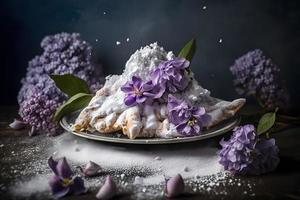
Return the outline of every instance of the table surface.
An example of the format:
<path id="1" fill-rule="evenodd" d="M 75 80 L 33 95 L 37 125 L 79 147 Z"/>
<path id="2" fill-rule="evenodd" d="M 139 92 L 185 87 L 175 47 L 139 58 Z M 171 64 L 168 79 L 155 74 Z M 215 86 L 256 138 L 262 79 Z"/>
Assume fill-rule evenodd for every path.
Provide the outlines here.
<path id="1" fill-rule="evenodd" d="M 281 161 L 276 171 L 265 175 L 254 177 L 246 177 L 236 176 L 235 178 L 242 184 L 238 186 L 230 184 L 229 181 L 226 181 L 218 187 L 213 188 L 213 193 L 210 192 L 192 191 L 192 184 L 186 187 L 186 193 L 177 199 L 262 199 L 300 199 L 300 128 L 295 128 L 279 132 L 273 135 L 280 149 L 280 155 Z M 22 197 L 14 195 L 11 188 L 18 187 L 14 184 L 21 180 L 27 179 L 38 174 L 44 173 L 30 164 L 35 163 L 47 162 L 47 158 L 44 150 L 50 146 L 54 138 L 43 135 L 32 137 L 27 136 L 28 130 L 24 130 L 16 131 L 9 128 L 8 125 L 16 115 L 16 107 L 12 106 L 0 106 L 0 195 L 1 199 L 52 199 L 51 195 L 48 191 L 41 194 L 35 194 L 27 195 Z M 114 199 L 135 199 L 139 198 L 143 199 L 143 195 L 135 196 L 136 191 L 142 189 L 129 185 L 128 190 L 121 193 Z M 79 196 L 69 196 L 63 199 L 95 199 L 95 190 L 90 190 L 87 194 Z M 191 148 L 195 145 L 201 145 L 201 143 L 208 142 L 216 146 L 221 137 L 206 141 L 181 144 L 185 147 Z M 132 176 L 136 176 L 129 174 L 126 179 L 132 180 Z M 128 148 L 141 148 L 137 144 Z M 251 185 L 251 194 L 247 186 L 247 185 Z M 164 199 L 161 195 L 158 199 Z M 145 197 L 145 199 L 150 199 L 150 197 Z"/>

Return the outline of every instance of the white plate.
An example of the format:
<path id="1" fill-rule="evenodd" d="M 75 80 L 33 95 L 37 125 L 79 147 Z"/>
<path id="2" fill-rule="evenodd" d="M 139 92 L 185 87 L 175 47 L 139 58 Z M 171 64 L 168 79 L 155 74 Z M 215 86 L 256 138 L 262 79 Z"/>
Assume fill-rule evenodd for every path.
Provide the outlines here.
<path id="1" fill-rule="evenodd" d="M 60 122 L 61 126 L 68 132 L 81 137 L 93 140 L 109 142 L 117 143 L 140 144 L 163 144 L 178 143 L 191 142 L 195 141 L 202 140 L 218 136 L 227 132 L 231 130 L 240 123 L 240 117 L 237 116 L 224 121 L 213 127 L 208 130 L 203 131 L 201 135 L 189 137 L 165 138 L 144 138 L 130 139 L 126 136 L 119 132 L 108 134 L 103 134 L 96 131 L 92 133 L 90 132 L 76 132 L 71 129 L 71 127 L 79 113 L 80 112 L 76 112 L 62 118 Z"/>

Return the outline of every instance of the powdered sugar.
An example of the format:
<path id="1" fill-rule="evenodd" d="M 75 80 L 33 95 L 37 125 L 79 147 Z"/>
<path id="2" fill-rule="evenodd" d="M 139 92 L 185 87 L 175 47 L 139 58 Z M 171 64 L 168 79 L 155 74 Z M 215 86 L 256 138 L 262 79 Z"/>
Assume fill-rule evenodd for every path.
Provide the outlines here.
<path id="1" fill-rule="evenodd" d="M 21 166 L 11 166 L 12 170 L 17 169 L 18 173 L 22 174 L 22 179 L 19 179 L 8 188 L 12 195 L 22 197 L 40 197 L 39 199 L 48 199 L 50 194 L 50 189 L 48 185 L 48 179 L 52 174 L 46 161 L 51 154 L 55 158 L 65 156 L 77 176 L 80 170 L 76 170 L 76 166 L 84 165 L 91 160 L 102 166 L 104 172 L 98 176 L 93 178 L 84 178 L 86 187 L 94 194 L 104 182 L 105 176 L 109 173 L 117 183 L 119 191 L 133 194 L 133 199 L 158 199 L 162 198 L 164 189 L 164 178 L 179 173 L 183 176 L 186 184 L 186 192 L 191 193 L 200 193 L 203 195 L 228 195 L 230 191 L 239 189 L 243 195 L 253 196 L 253 183 L 249 180 L 243 180 L 238 177 L 234 177 L 223 171 L 221 166 L 218 163 L 217 148 L 210 147 L 210 143 L 204 143 L 160 146 L 155 145 L 149 146 L 123 146 L 106 143 L 101 143 L 79 139 L 72 135 L 68 134 L 64 134 L 54 138 L 42 138 L 37 138 L 34 147 L 44 151 L 38 154 L 39 160 L 32 160 L 26 164 L 27 167 L 21 171 Z M 27 151 L 24 156 L 28 155 Z M 27 175 L 32 174 L 32 176 Z"/>
<path id="2" fill-rule="evenodd" d="M 70 161 L 79 165 L 86 163 L 91 160 L 101 165 L 103 169 L 113 169 L 124 173 L 129 172 L 139 171 L 149 175 L 143 177 L 143 183 L 147 185 L 152 185 L 164 182 L 164 176 L 173 176 L 180 172 L 184 178 L 192 178 L 196 176 L 205 176 L 218 173 L 222 171 L 222 167 L 218 162 L 218 157 L 216 153 L 217 149 L 215 148 L 198 146 L 193 148 L 193 150 L 184 148 L 171 149 L 166 146 L 164 148 L 158 147 L 149 149 L 149 147 L 140 149 L 116 146 L 109 145 L 109 144 L 84 141 L 78 144 L 74 144 L 74 142 L 68 139 L 68 135 L 63 135 L 53 147 L 58 150 L 56 156 L 66 156 Z M 75 152 L 74 147 L 79 147 L 81 151 Z M 189 170 L 188 171 L 184 170 L 186 166 Z"/>

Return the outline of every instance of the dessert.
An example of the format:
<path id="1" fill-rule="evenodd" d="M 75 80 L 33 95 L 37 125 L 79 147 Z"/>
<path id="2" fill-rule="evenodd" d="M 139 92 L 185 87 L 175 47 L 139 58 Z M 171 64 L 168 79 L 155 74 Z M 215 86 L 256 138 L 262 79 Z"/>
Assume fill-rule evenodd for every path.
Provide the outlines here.
<path id="1" fill-rule="evenodd" d="M 210 91 L 201 87 L 196 80 L 193 73 L 189 68 L 190 62 L 182 58 L 176 57 L 171 51 L 167 52 L 161 47 L 157 43 L 153 43 L 138 50 L 133 54 L 127 62 L 124 70 L 121 75 L 111 75 L 107 77 L 104 85 L 95 95 L 87 107 L 82 110 L 75 122 L 72 128 L 76 131 L 98 131 L 101 133 L 111 133 L 121 131 L 131 139 L 143 137 L 149 137 L 170 138 L 177 137 L 192 136 L 201 134 L 203 129 L 211 127 L 226 119 L 232 117 L 245 104 L 245 99 L 238 99 L 231 101 L 225 101 L 210 96 Z"/>

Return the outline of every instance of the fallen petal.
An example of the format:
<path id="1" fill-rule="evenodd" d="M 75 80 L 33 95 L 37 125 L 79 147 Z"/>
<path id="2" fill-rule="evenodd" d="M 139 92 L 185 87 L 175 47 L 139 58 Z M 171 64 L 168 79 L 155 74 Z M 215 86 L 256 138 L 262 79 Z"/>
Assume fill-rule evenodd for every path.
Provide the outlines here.
<path id="1" fill-rule="evenodd" d="M 76 177 L 73 179 L 73 183 L 70 187 L 72 191 L 72 193 L 76 194 L 74 195 L 79 195 L 84 193 L 86 192 L 86 188 L 85 188 L 83 179 L 80 177 Z"/>
<path id="2" fill-rule="evenodd" d="M 56 199 L 66 196 L 68 194 L 70 190 L 69 187 L 65 187 L 61 184 L 61 180 L 59 176 L 53 175 L 49 180 L 49 184 L 51 188 L 52 193 L 55 199 L 56 197 Z"/>
<path id="3" fill-rule="evenodd" d="M 176 197 L 183 193 L 184 189 L 184 182 L 182 176 L 179 174 L 177 174 L 177 175 L 173 177 L 166 181 L 165 193 L 166 197 L 171 198 Z"/>
<path id="4" fill-rule="evenodd" d="M 34 136 L 38 133 L 37 132 L 34 127 L 31 127 L 30 131 L 28 133 L 29 136 L 32 137 L 30 136 Z"/>
<path id="5" fill-rule="evenodd" d="M 70 167 L 65 157 L 63 157 L 63 158 L 59 160 L 56 166 L 56 170 L 58 175 L 62 178 L 70 178 L 72 176 L 72 172 Z"/>
<path id="6" fill-rule="evenodd" d="M 106 178 L 104 185 L 102 186 L 96 195 L 96 198 L 100 200 L 108 200 L 112 198 L 116 195 L 117 191 L 117 189 L 116 185 L 111 176 L 108 175 Z"/>
<path id="7" fill-rule="evenodd" d="M 26 122 L 25 124 L 24 122 L 17 119 L 13 119 L 15 120 L 10 124 L 9 125 L 11 128 L 17 130 L 22 129 L 26 126 Z"/>
<path id="8" fill-rule="evenodd" d="M 82 172 L 84 175 L 89 177 L 98 175 L 101 172 L 102 168 L 96 163 L 92 161 L 89 161 L 85 167 L 82 171 Z"/>
<path id="9" fill-rule="evenodd" d="M 56 175 L 58 176 L 57 169 L 56 171 L 56 167 L 58 163 L 58 162 L 54 160 L 52 156 L 48 159 L 48 164 L 49 166 L 55 174 Z"/>

